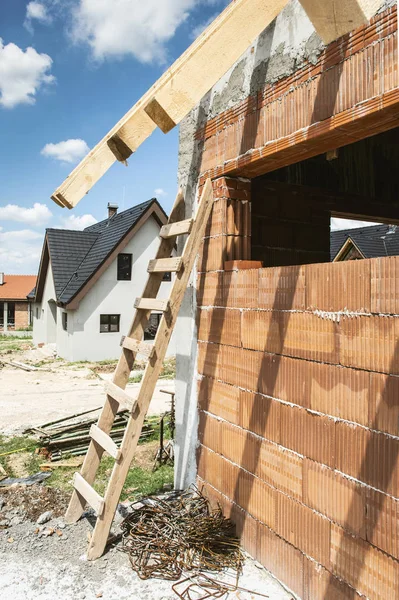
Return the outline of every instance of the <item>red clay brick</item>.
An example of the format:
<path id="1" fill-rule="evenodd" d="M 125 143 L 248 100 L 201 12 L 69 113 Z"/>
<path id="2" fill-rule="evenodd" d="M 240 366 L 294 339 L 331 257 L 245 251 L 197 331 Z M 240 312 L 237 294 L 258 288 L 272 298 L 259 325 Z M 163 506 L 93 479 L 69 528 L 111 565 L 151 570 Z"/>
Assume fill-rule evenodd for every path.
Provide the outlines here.
<path id="1" fill-rule="evenodd" d="M 306 289 L 306 308 L 311 310 L 332 311 L 341 311 L 345 310 L 370 313 L 370 270 L 372 261 L 367 260 L 351 261 L 324 264 L 307 265 L 305 269 Z"/>
<path id="2" fill-rule="evenodd" d="M 205 238 L 200 247 L 199 255 L 198 268 L 198 272 L 209 271 L 215 271 L 222 270 L 225 257 L 225 244 L 226 236 L 221 235 L 211 238 Z"/>
<path id="3" fill-rule="evenodd" d="M 245 389 L 256 391 L 258 388 L 259 378 L 259 374 L 262 357 L 261 353 L 234 347 L 222 346 L 222 354 L 223 368 L 220 378 L 227 383 L 241 387 Z"/>
<path id="4" fill-rule="evenodd" d="M 198 475 L 205 481 L 216 488 L 220 486 L 223 460 L 219 455 L 209 450 L 203 446 L 200 446 L 197 454 L 197 461 Z"/>
<path id="5" fill-rule="evenodd" d="M 247 429 L 267 439 L 278 442 L 280 437 L 280 403 L 268 398 L 252 392 L 248 392 L 240 391 L 239 406 L 240 404 L 240 425 L 245 429 Z"/>
<path id="6" fill-rule="evenodd" d="M 293 545 L 320 563 L 325 565 L 329 565 L 330 551 L 330 522 L 309 508 L 281 493 L 277 493 L 276 528 L 276 532 Z"/>
<path id="7" fill-rule="evenodd" d="M 370 388 L 370 403 L 369 426 L 373 429 L 389 433 L 399 437 L 399 404 L 398 400 L 399 394 L 399 377 L 375 373 L 371 373 L 370 376 L 371 383 Z"/>
<path id="8" fill-rule="evenodd" d="M 366 495 L 367 515 L 366 523 L 367 525 L 367 540 L 374 545 L 395 558 L 399 560 L 399 500 L 367 487 Z"/>
<path id="9" fill-rule="evenodd" d="M 341 336 L 341 364 L 362 369 L 393 374 L 399 374 L 399 348 L 398 344 L 399 332 L 399 320 L 393 317 L 375 316 L 359 316 L 355 317 L 343 317 L 340 324 Z"/>
<path id="10" fill-rule="evenodd" d="M 305 558 L 304 561 L 305 585 L 305 592 L 303 600 L 360 600 L 360 595 L 351 587 L 338 579 L 327 570 L 315 562 Z"/>
<path id="11" fill-rule="evenodd" d="M 316 461 L 334 468 L 335 464 L 335 424 L 333 420 L 321 415 L 316 415 L 301 408 L 285 405 L 281 405 L 281 424 L 280 441 L 282 445 L 303 455 Z"/>
<path id="12" fill-rule="evenodd" d="M 257 308 L 258 304 L 259 270 L 255 269 L 248 270 L 239 270 L 237 273 L 236 281 L 235 304 L 240 308 Z"/>
<path id="13" fill-rule="evenodd" d="M 331 528 L 331 568 L 333 573 L 347 582 L 361 593 L 370 598 L 381 600 L 393 599 L 397 596 L 398 586 L 399 563 L 368 543 L 345 532 L 339 527 L 333 524 Z"/>
<path id="14" fill-rule="evenodd" d="M 312 360 L 318 360 L 330 363 L 337 363 L 339 355 L 337 324 L 330 320 L 321 318 L 309 313 L 299 313 L 260 311 L 249 311 L 242 314 L 242 344 L 246 348 Z"/>
<path id="15" fill-rule="evenodd" d="M 221 454 L 234 463 L 241 466 L 252 473 L 255 473 L 256 467 L 259 461 L 261 443 L 259 439 L 249 432 L 238 427 L 235 427 L 225 422 L 220 422 Z"/>
<path id="16" fill-rule="evenodd" d="M 369 419 L 370 373 L 334 365 L 318 363 L 311 363 L 306 361 L 308 379 L 306 389 L 306 401 L 303 405 L 322 413 L 368 426 Z"/>
<path id="17" fill-rule="evenodd" d="M 303 481 L 303 459 L 297 455 L 277 445 L 267 441 L 263 441 L 260 447 L 260 451 L 254 473 L 260 478 L 274 487 L 297 499 L 302 499 Z"/>
<path id="18" fill-rule="evenodd" d="M 221 451 L 221 426 L 219 421 L 211 416 L 201 411 L 199 414 L 198 437 L 201 444 L 214 451 L 220 453 Z"/>
<path id="19" fill-rule="evenodd" d="M 259 308 L 265 309 L 284 310 L 303 310 L 305 306 L 305 267 L 301 266 L 289 266 L 287 267 L 277 267 L 262 269 L 259 272 Z"/>
<path id="20" fill-rule="evenodd" d="M 371 261 L 371 311 L 374 313 L 399 314 L 399 257 L 393 255 L 392 257 L 376 258 Z"/>
<path id="21" fill-rule="evenodd" d="M 307 361 L 299 360 L 279 355 L 263 354 L 261 366 L 259 385 L 259 391 L 263 394 L 267 395 L 299 405 L 310 408 L 307 395 L 308 372 L 310 363 Z"/>
<path id="22" fill-rule="evenodd" d="M 202 273 L 197 276 L 197 302 L 199 306 L 223 306 L 223 288 L 222 284 L 223 278 L 223 273 L 219 272 L 211 272 L 209 273 Z"/>
<path id="23" fill-rule="evenodd" d="M 238 425 L 240 421 L 240 390 L 233 386 L 212 379 L 204 378 L 201 382 L 199 388 L 199 407 L 210 412 L 219 417 L 230 422 Z"/>
<path id="24" fill-rule="evenodd" d="M 203 343 L 199 342 L 198 345 L 198 358 L 197 367 L 200 374 L 215 378 L 221 378 L 222 372 L 222 346 L 218 344 Z"/>
<path id="25" fill-rule="evenodd" d="M 234 499 L 237 504 L 255 518 L 273 529 L 275 522 L 276 509 L 275 505 L 276 491 L 254 476 L 241 470 L 238 476 L 237 486 Z"/>
<path id="26" fill-rule="evenodd" d="M 344 422 L 336 422 L 336 468 L 341 471 L 386 493 L 399 497 L 399 440 Z"/>
<path id="27" fill-rule="evenodd" d="M 303 598 L 304 588 L 304 557 L 302 553 L 277 535 L 267 527 L 259 523 L 258 526 L 258 541 L 260 548 L 258 560 L 290 589 L 299 596 Z"/>
<path id="28" fill-rule="evenodd" d="M 198 339 L 204 341 L 209 341 L 214 343 L 235 346 L 241 346 L 241 313 L 237 310 L 216 308 L 212 309 L 205 309 L 199 310 L 198 329 Z"/>
<path id="29" fill-rule="evenodd" d="M 304 491 L 303 502 L 307 505 L 324 515 L 351 532 L 366 539 L 366 500 L 365 487 L 344 477 L 339 473 L 310 460 L 304 460 Z"/>

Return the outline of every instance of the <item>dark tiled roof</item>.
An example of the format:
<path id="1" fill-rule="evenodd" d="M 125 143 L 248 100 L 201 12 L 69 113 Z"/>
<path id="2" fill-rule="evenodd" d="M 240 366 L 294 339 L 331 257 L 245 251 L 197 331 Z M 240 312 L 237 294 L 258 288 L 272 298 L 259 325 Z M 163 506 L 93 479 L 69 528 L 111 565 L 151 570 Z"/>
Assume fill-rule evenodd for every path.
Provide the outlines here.
<path id="1" fill-rule="evenodd" d="M 57 229 L 50 229 L 46 230 L 57 301 L 63 304 L 67 304 L 87 282 L 144 213 L 156 200 L 152 199 L 147 201 L 104 220 L 81 231 Z"/>
<path id="2" fill-rule="evenodd" d="M 373 258 L 377 257 L 399 255 L 399 227 L 389 225 L 381 224 L 379 225 L 350 229 L 334 231 L 330 233 L 330 257 L 332 261 L 340 250 L 349 237 L 358 248 L 365 258 Z"/>
<path id="3" fill-rule="evenodd" d="M 46 231 L 50 257 L 57 300 L 60 300 L 62 294 L 67 288 L 69 283 L 78 271 L 81 264 L 95 242 L 98 238 L 98 234 L 81 231 L 57 229 L 47 229 Z"/>

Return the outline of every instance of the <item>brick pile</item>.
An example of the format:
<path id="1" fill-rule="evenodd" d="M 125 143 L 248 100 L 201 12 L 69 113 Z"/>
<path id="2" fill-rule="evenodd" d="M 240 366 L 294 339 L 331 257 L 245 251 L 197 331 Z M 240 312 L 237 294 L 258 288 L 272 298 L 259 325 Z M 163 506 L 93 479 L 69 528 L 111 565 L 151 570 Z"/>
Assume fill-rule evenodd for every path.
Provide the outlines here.
<path id="1" fill-rule="evenodd" d="M 335 600 L 360 597 L 385 600 L 399 597 L 399 296 L 399 256 L 350 262 L 215 272 L 205 261 L 197 281 L 198 318 L 199 426 L 198 479 L 236 522 L 245 548 L 304 600 Z"/>

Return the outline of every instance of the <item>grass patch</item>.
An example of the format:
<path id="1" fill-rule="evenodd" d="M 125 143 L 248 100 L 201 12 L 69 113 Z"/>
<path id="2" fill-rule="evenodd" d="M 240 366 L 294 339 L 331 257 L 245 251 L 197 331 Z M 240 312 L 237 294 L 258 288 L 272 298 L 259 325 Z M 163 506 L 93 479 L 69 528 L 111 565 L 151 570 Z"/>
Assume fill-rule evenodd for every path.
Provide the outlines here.
<path id="1" fill-rule="evenodd" d="M 23 450 L 30 452 L 32 452 L 32 457 L 36 456 L 33 454 L 38 445 L 35 439 L 25 436 L 20 436 L 10 437 L 0 436 L 0 463 L 6 471 L 9 476 L 13 476 L 13 473 L 9 463 L 9 457 L 13 454 Z M 39 470 L 38 468 L 31 472 L 29 469 L 29 474 L 35 473 Z"/>
<path id="2" fill-rule="evenodd" d="M 176 375 L 176 360 L 174 357 L 165 360 L 160 374 L 160 379 L 175 379 Z"/>
<path id="3" fill-rule="evenodd" d="M 129 378 L 128 383 L 140 383 L 142 379 L 143 375 L 143 373 L 139 373 L 135 375 L 134 376 Z"/>
<path id="4" fill-rule="evenodd" d="M 13 335 L 8 335 L 0 334 L 0 342 L 2 341 L 15 340 L 22 341 L 20 342 L 32 340 L 32 336 L 21 337 Z"/>
<path id="5" fill-rule="evenodd" d="M 32 338 L 26 337 L 21 338 L 16 336 L 10 336 L 0 335 L 0 355 L 5 355 L 26 350 L 33 347 Z"/>
<path id="6" fill-rule="evenodd" d="M 173 484 L 173 465 L 164 465 L 153 471 L 152 469 L 158 444 L 153 441 L 159 437 L 159 427 L 157 426 L 151 439 L 139 445 L 140 450 L 137 455 L 129 472 L 122 492 L 121 499 L 133 499 L 157 493 L 162 490 L 165 484 Z M 29 476 L 40 471 L 40 465 L 49 460 L 34 452 L 39 445 L 36 440 L 27 436 L 18 436 L 10 438 L 0 435 L 0 454 L 26 449 L 29 453 L 25 458 L 23 466 Z M 50 478 L 45 481 L 47 486 L 69 492 L 73 489 L 72 482 L 73 474 L 81 468 L 74 466 L 66 468 L 57 468 L 54 462 L 54 469 Z M 98 471 L 94 487 L 100 494 L 104 494 L 107 485 L 115 462 L 111 457 L 103 457 Z M 0 462 L 10 477 L 15 476 L 12 470 L 10 456 L 0 456 Z M 62 461 L 66 461 L 69 457 L 63 456 Z"/>

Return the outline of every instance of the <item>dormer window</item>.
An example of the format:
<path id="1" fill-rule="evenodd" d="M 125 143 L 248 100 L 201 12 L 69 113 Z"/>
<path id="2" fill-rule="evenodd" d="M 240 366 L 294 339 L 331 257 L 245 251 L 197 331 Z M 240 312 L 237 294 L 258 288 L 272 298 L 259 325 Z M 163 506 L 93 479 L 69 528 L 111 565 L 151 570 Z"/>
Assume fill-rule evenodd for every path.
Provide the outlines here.
<path id="1" fill-rule="evenodd" d="M 132 254 L 122 253 L 118 255 L 117 266 L 117 281 L 124 281 L 131 280 L 132 264 Z"/>

